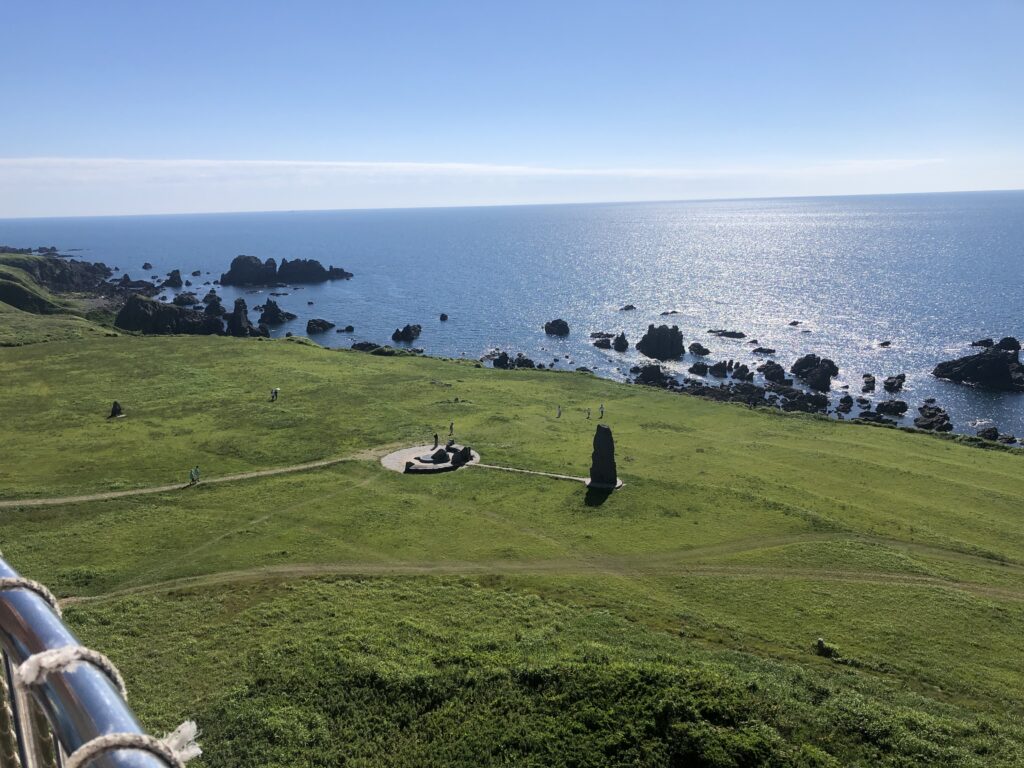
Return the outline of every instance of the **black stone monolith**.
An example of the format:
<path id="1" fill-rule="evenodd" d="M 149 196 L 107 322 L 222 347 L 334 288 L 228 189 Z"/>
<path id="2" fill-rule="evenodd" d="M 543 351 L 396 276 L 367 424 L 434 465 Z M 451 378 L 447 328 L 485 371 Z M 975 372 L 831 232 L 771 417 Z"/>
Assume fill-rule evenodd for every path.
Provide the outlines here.
<path id="1" fill-rule="evenodd" d="M 602 424 L 597 426 L 593 443 L 592 465 L 590 471 L 590 487 L 615 489 L 618 481 L 616 465 L 614 455 L 614 442 L 611 430 L 609 426 Z"/>

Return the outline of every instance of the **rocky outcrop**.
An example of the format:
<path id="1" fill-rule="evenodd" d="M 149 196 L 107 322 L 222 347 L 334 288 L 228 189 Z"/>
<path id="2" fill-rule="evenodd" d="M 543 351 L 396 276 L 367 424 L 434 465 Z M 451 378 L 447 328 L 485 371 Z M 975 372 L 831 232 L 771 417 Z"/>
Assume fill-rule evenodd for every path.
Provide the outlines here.
<path id="1" fill-rule="evenodd" d="M 781 384 L 791 385 L 792 381 L 786 376 L 786 372 L 782 365 L 774 361 L 769 360 L 756 369 L 763 375 L 766 381 Z"/>
<path id="2" fill-rule="evenodd" d="M 980 438 L 993 441 L 999 440 L 1000 436 L 998 428 L 994 426 L 990 426 L 978 430 L 976 434 Z"/>
<path id="3" fill-rule="evenodd" d="M 560 318 L 545 323 L 544 330 L 546 334 L 563 337 L 570 335 L 570 329 L 568 323 L 564 320 Z"/>
<path id="4" fill-rule="evenodd" d="M 889 393 L 898 393 L 902 390 L 906 380 L 906 373 L 902 373 L 895 376 L 888 377 L 884 380 L 883 385 L 884 390 Z"/>
<path id="5" fill-rule="evenodd" d="M 234 303 L 234 309 L 227 318 L 227 334 L 237 337 L 248 337 L 269 336 L 269 332 L 268 328 L 264 333 L 265 325 L 262 329 L 253 326 L 248 316 L 248 309 L 245 300 L 241 298 L 237 298 Z"/>
<path id="6" fill-rule="evenodd" d="M 914 419 L 914 426 L 920 429 L 932 431 L 947 432 L 952 430 L 952 426 L 947 412 L 938 406 L 925 404 L 918 408 L 920 415 Z"/>
<path id="7" fill-rule="evenodd" d="M 268 299 L 262 306 L 262 311 L 259 320 L 260 323 L 268 325 L 279 325 L 296 318 L 296 314 L 285 311 L 272 299 Z"/>
<path id="8" fill-rule="evenodd" d="M 811 388 L 821 392 L 825 392 L 831 390 L 831 379 L 839 374 L 839 369 L 832 360 L 820 357 L 812 353 L 799 358 L 789 370 L 795 375 L 804 380 Z"/>
<path id="9" fill-rule="evenodd" d="M 760 346 L 759 346 L 752 350 L 752 354 L 765 355 L 772 355 L 776 354 L 776 349 Z"/>
<path id="10" fill-rule="evenodd" d="M 708 374 L 709 368 L 708 364 L 702 361 L 697 361 L 688 370 L 689 373 L 700 376 L 705 376 Z"/>
<path id="11" fill-rule="evenodd" d="M 420 325 L 416 324 L 406 324 L 403 328 L 395 330 L 392 335 L 392 340 L 398 342 L 411 342 L 420 336 L 422 329 Z"/>
<path id="12" fill-rule="evenodd" d="M 447 313 L 441 313 L 439 317 L 440 322 L 444 322 L 448 321 L 449 317 Z"/>
<path id="13" fill-rule="evenodd" d="M 907 412 L 909 406 L 905 401 L 897 400 L 890 400 L 877 403 L 875 407 L 876 412 L 883 415 L 892 416 L 901 416 Z"/>
<path id="14" fill-rule="evenodd" d="M 309 320 L 307 323 L 306 330 L 307 335 L 323 333 L 335 327 L 335 324 L 323 319 L 314 318 Z"/>
<path id="15" fill-rule="evenodd" d="M 870 374 L 863 374 L 862 379 L 862 393 L 870 393 L 875 391 L 876 387 L 876 379 L 874 375 Z"/>
<path id="16" fill-rule="evenodd" d="M 1024 369 L 1019 360 L 1019 351 L 994 346 L 976 354 L 940 363 L 933 371 L 934 376 L 955 382 L 969 384 L 997 391 L 1024 391 Z M 1006 346 L 1013 346 L 1008 341 Z"/>
<path id="17" fill-rule="evenodd" d="M 515 358 L 511 358 L 506 352 L 502 351 L 494 359 L 492 363 L 493 367 L 503 369 L 514 369 L 518 368 L 529 369 L 533 369 L 537 367 L 534 361 L 520 353 L 517 354 Z"/>
<path id="18" fill-rule="evenodd" d="M 154 267 L 153 267 L 152 263 L 148 262 L 143 262 L 145 263 L 141 266 L 143 270 L 148 272 L 152 271 Z"/>
<path id="19" fill-rule="evenodd" d="M 690 353 L 696 356 L 706 356 L 710 354 L 710 350 L 706 347 L 698 342 L 694 342 L 689 345 L 688 350 Z"/>
<path id="20" fill-rule="evenodd" d="M 161 283 L 161 288 L 165 288 L 178 289 L 182 288 L 184 284 L 179 270 L 175 269 L 170 272 L 166 280 Z"/>
<path id="21" fill-rule="evenodd" d="M 631 311 L 636 310 L 636 307 L 632 304 L 627 304 L 622 307 L 621 307 L 619 311 Z"/>
<path id="22" fill-rule="evenodd" d="M 662 325 L 657 327 L 651 324 L 645 334 L 636 345 L 637 350 L 648 357 L 660 360 L 673 360 L 683 356 L 684 348 L 683 336 L 677 326 Z"/>
<path id="23" fill-rule="evenodd" d="M 709 329 L 708 333 L 722 338 L 741 339 L 746 338 L 746 334 L 744 332 L 721 329 Z"/>
<path id="24" fill-rule="evenodd" d="M 287 283 L 321 283 L 329 280 L 350 279 L 354 275 L 341 268 L 332 266 L 325 268 L 319 261 L 312 259 L 294 259 L 290 261 L 283 258 L 277 272 L 277 281 Z"/>
<path id="25" fill-rule="evenodd" d="M 611 339 L 607 337 L 599 337 L 593 341 L 593 346 L 602 349 L 611 349 L 612 343 Z"/>
<path id="26" fill-rule="evenodd" d="M 163 303 L 136 294 L 129 297 L 115 319 L 115 326 L 124 330 L 152 334 L 184 334 L 211 335 L 223 333 L 224 326 L 220 319 L 202 312 Z"/>
<path id="27" fill-rule="evenodd" d="M 623 331 L 621 332 L 612 339 L 612 348 L 616 351 L 621 353 L 627 351 L 629 347 L 629 343 Z"/>
<path id="28" fill-rule="evenodd" d="M 174 297 L 172 303 L 178 306 L 192 306 L 198 304 L 199 300 L 195 293 L 189 292 L 182 292 Z"/>
<path id="29" fill-rule="evenodd" d="M 1021 349 L 1021 345 L 1018 339 L 1014 337 L 1004 337 L 998 342 L 994 344 L 994 348 L 1000 350 L 1014 352 L 1019 352 Z"/>
<path id="30" fill-rule="evenodd" d="M 667 387 L 673 380 L 660 365 L 652 364 L 639 366 L 634 369 L 636 374 L 634 382 L 650 386 Z"/>
<path id="31" fill-rule="evenodd" d="M 258 257 L 246 255 L 239 255 L 233 259 L 228 271 L 221 276 L 219 284 L 227 286 L 270 285 L 277 282 L 277 266 L 274 259 L 270 258 L 262 263 Z"/>

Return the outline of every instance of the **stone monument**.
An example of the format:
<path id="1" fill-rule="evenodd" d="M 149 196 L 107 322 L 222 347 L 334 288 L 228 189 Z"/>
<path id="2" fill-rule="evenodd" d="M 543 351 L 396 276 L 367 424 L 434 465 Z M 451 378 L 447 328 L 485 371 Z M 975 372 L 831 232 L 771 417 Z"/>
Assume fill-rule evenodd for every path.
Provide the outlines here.
<path id="1" fill-rule="evenodd" d="M 590 471 L 590 478 L 587 483 L 588 487 L 606 490 L 612 490 L 621 487 L 622 483 L 617 479 L 617 470 L 614 455 L 614 441 L 610 427 L 604 424 L 599 424 L 596 429 L 593 443 L 592 464 Z"/>

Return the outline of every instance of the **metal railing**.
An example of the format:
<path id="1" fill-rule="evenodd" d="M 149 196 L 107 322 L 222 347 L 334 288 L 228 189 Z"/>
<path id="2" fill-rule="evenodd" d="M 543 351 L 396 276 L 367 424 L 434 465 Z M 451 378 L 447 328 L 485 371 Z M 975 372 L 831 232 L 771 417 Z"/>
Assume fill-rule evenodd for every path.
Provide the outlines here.
<path id="1" fill-rule="evenodd" d="M 34 655 L 49 650 L 81 645 L 42 596 L 27 588 L 0 589 L 0 645 L 3 657 L 3 683 L 0 688 L 0 720 L 0 768 L 61 768 L 65 755 L 72 754 L 83 745 L 100 736 L 117 733 L 145 733 L 109 676 L 91 663 L 81 663 L 67 670 L 51 672 L 29 688 L 18 684 L 15 668 Z M 88 768 L 167 768 L 167 763 L 156 755 L 141 749 L 122 748 L 102 753 L 88 762 Z M 19 575 L 0 557 L 0 578 L 15 578 Z"/>

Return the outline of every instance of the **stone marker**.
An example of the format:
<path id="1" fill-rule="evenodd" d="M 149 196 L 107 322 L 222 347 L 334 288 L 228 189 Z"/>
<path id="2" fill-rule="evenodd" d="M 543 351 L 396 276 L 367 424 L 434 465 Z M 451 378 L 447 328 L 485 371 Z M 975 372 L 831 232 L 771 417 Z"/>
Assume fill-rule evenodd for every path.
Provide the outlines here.
<path id="1" fill-rule="evenodd" d="M 588 485 L 593 488 L 604 489 L 615 489 L 619 484 L 614 454 L 614 441 L 610 427 L 604 424 L 597 425 L 593 443 L 592 463 Z"/>

